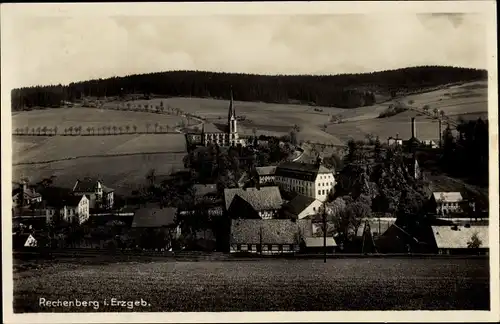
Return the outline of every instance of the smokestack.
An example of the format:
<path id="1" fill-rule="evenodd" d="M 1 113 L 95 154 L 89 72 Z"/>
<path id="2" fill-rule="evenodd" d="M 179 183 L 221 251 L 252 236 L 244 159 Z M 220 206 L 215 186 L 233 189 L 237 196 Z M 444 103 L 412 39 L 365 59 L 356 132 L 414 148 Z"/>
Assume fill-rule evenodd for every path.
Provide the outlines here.
<path id="1" fill-rule="evenodd" d="M 438 123 L 439 131 L 439 146 L 441 149 L 442 145 L 442 122 L 440 118 L 438 121 L 439 125 Z"/>
<path id="2" fill-rule="evenodd" d="M 415 119 L 413 116 L 411 119 L 411 126 L 412 138 L 416 138 L 416 132 Z"/>

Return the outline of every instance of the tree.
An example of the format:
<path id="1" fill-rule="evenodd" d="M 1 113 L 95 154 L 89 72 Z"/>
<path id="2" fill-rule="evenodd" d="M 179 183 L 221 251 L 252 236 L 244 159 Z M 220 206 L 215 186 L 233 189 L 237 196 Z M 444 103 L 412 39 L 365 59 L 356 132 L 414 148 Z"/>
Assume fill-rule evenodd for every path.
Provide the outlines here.
<path id="1" fill-rule="evenodd" d="M 123 128 L 124 127 L 120 126 L 118 127 L 119 133 L 120 134 L 122 134 Z"/>
<path id="2" fill-rule="evenodd" d="M 134 133 L 138 132 L 137 131 L 137 126 L 135 125 L 132 126 L 134 130 Z"/>
<path id="3" fill-rule="evenodd" d="M 439 110 L 437 110 L 439 109 L 435 107 L 433 110 L 434 116 L 437 117 L 438 117 Z"/>
<path id="4" fill-rule="evenodd" d="M 112 127 L 113 131 L 116 136 L 117 129 L 117 126 L 115 125 L 113 126 Z"/>
<path id="5" fill-rule="evenodd" d="M 47 126 L 43 126 L 42 130 L 41 130 L 44 134 L 45 136 L 47 133 Z"/>
<path id="6" fill-rule="evenodd" d="M 131 126 L 127 125 L 125 127 L 127 133 L 129 133 L 130 127 Z"/>
<path id="7" fill-rule="evenodd" d="M 146 132 L 149 133 L 149 129 L 151 125 L 150 123 L 146 123 Z"/>
<path id="8" fill-rule="evenodd" d="M 479 238 L 477 233 L 475 233 L 471 236 L 470 241 L 467 242 L 467 244 L 468 248 L 473 249 L 477 249 L 481 247 L 482 243 L 482 242 Z"/>
<path id="9" fill-rule="evenodd" d="M 155 129 L 155 133 L 156 133 L 159 126 L 159 123 L 155 123 L 154 125 Z"/>
<path id="10" fill-rule="evenodd" d="M 36 132 L 39 134 L 37 135 L 41 135 L 41 127 L 37 127 L 36 130 Z"/>
<path id="11" fill-rule="evenodd" d="M 73 133 L 73 128 L 71 125 L 68 129 L 68 131 L 70 134 L 71 136 Z"/>
<path id="12" fill-rule="evenodd" d="M 293 130 L 292 130 L 289 135 L 290 137 L 290 143 L 295 146 L 297 145 L 297 135 L 295 131 Z"/>
<path id="13" fill-rule="evenodd" d="M 90 135 L 91 129 L 89 125 L 86 130 L 87 130 L 88 135 Z"/>

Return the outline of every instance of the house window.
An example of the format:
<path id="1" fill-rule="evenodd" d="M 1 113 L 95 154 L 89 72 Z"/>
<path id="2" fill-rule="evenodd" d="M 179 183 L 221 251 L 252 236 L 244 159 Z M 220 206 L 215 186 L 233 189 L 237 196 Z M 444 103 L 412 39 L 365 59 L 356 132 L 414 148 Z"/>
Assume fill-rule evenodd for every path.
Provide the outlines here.
<path id="1" fill-rule="evenodd" d="M 268 245 L 264 245 L 262 246 L 263 250 L 264 251 L 268 251 L 269 247 Z"/>
<path id="2" fill-rule="evenodd" d="M 248 249 L 248 245 L 246 244 L 242 244 L 241 247 L 241 251 L 247 251 Z"/>
<path id="3" fill-rule="evenodd" d="M 289 245 L 285 244 L 284 246 L 283 244 L 283 251 L 289 251 L 290 250 Z"/>
<path id="4" fill-rule="evenodd" d="M 318 195 L 321 195 L 321 190 L 318 190 Z"/>
<path id="5" fill-rule="evenodd" d="M 277 245 L 272 245 L 272 251 L 275 252 L 279 251 L 279 246 Z"/>
<path id="6" fill-rule="evenodd" d="M 251 247 L 251 251 L 257 251 L 257 245 L 256 244 L 252 244 Z"/>

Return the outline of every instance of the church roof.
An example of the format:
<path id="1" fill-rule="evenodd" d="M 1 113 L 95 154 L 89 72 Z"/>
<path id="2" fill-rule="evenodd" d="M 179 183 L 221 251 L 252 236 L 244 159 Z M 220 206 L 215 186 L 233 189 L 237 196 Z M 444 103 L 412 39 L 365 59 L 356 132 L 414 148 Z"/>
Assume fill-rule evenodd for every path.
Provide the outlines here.
<path id="1" fill-rule="evenodd" d="M 217 125 L 213 123 L 207 123 L 203 124 L 203 132 L 206 133 L 217 133 L 226 132 L 226 129 L 221 125 Z"/>

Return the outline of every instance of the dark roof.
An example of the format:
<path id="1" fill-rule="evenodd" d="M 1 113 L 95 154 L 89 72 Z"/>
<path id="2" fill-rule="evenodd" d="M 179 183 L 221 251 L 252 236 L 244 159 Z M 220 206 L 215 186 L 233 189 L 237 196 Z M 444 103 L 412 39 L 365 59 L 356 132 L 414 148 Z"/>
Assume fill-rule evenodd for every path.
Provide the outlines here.
<path id="1" fill-rule="evenodd" d="M 224 189 L 224 195 L 226 210 L 228 210 L 235 196 L 237 195 L 247 202 L 257 211 L 277 209 L 281 208 L 283 202 L 280 193 L 278 186 L 269 186 L 271 187 L 251 188 L 232 188 Z"/>
<path id="2" fill-rule="evenodd" d="M 284 210 L 293 214 L 293 215 L 297 215 L 301 213 L 301 212 L 315 201 L 315 199 L 310 197 L 305 196 L 300 194 L 297 194 L 294 198 L 285 205 L 284 206 Z"/>
<path id="3" fill-rule="evenodd" d="M 163 208 L 157 205 L 153 204 L 136 210 L 135 212 L 132 224 L 132 228 L 142 228 L 147 227 L 152 228 L 168 226 L 174 225 L 176 217 L 177 210 L 176 208 L 168 207 Z"/>
<path id="4" fill-rule="evenodd" d="M 196 197 L 202 197 L 211 194 L 217 194 L 217 185 L 215 184 L 194 184 L 193 187 L 195 194 Z"/>
<path id="5" fill-rule="evenodd" d="M 41 196 L 40 194 L 33 189 L 31 188 L 25 188 L 24 191 L 25 196 L 26 196 L 29 198 L 36 198 Z M 14 196 L 21 192 L 22 190 L 21 188 L 17 188 L 12 190 L 12 196 Z"/>
<path id="6" fill-rule="evenodd" d="M 82 180 L 78 179 L 73 190 L 75 192 L 92 192 L 96 190 L 96 188 L 98 180 L 90 178 L 87 177 Z"/>
<path id="7" fill-rule="evenodd" d="M 83 196 L 74 196 L 73 195 L 66 197 L 66 199 L 64 201 L 64 205 L 69 206 L 73 206 L 71 207 L 77 206 L 83 198 Z M 87 199 L 89 198 L 87 197 L 86 197 Z"/>
<path id="8" fill-rule="evenodd" d="M 277 167 L 275 175 L 285 177 L 308 181 L 314 181 L 319 173 L 332 173 L 332 170 L 327 169 L 325 166 L 314 163 L 288 162 L 282 164 Z"/>
<path id="9" fill-rule="evenodd" d="M 231 222 L 231 232 L 230 239 L 231 243 L 236 244 L 297 244 L 299 228 L 296 223 L 286 219 L 259 220 L 249 219 L 238 219 Z"/>
<path id="10" fill-rule="evenodd" d="M 274 175 L 276 171 L 277 166 L 267 166 L 263 167 L 256 167 L 256 171 L 259 176 L 267 176 Z"/>

